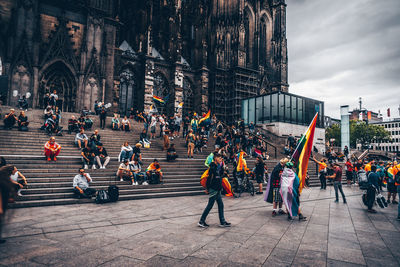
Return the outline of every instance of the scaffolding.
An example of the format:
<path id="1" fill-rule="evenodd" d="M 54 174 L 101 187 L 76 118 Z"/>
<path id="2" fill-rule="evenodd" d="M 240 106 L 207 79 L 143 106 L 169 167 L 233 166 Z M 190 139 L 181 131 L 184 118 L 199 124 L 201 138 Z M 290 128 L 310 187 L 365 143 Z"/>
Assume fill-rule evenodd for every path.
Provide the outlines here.
<path id="1" fill-rule="evenodd" d="M 219 118 L 228 123 L 231 123 L 240 118 L 241 114 L 241 100 L 257 95 L 259 90 L 259 73 L 254 70 L 236 67 L 232 69 L 216 69 L 214 73 L 213 89 L 210 93 L 211 99 L 211 105 L 213 113 Z"/>

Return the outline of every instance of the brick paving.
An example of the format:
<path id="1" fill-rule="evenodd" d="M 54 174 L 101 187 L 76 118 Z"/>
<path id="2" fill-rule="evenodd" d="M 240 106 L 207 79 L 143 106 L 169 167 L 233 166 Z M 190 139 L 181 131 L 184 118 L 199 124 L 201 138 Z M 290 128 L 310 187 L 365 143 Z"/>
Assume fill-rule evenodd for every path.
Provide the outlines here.
<path id="1" fill-rule="evenodd" d="M 397 205 L 391 205 L 385 209 L 377 208 L 378 214 L 369 214 L 361 201 L 361 191 L 356 188 L 344 188 L 349 204 L 334 203 L 334 194 L 332 186 L 325 191 L 321 191 L 317 188 L 305 189 L 302 195 L 302 211 L 310 219 L 305 222 L 287 221 L 285 216 L 271 217 L 272 206 L 264 202 L 261 196 L 252 196 L 245 195 L 239 199 L 230 199 L 224 198 L 226 219 L 233 224 L 231 228 L 219 228 L 216 204 L 207 221 L 211 226 L 207 229 L 197 228 L 197 223 L 207 201 L 207 196 L 200 196 L 128 201 L 102 205 L 90 204 L 67 206 L 40 207 L 10 210 L 4 235 L 8 239 L 6 243 L 0 246 L 0 266 L 182 266 L 370 266 L 400 266 L 400 222 L 396 221 Z"/>

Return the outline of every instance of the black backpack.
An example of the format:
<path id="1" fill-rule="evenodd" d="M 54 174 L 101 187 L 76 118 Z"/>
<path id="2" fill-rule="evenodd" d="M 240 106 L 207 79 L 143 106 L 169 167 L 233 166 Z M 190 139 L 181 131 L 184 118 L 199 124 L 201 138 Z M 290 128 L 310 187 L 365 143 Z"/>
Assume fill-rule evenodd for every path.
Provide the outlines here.
<path id="1" fill-rule="evenodd" d="M 108 188 L 108 192 L 109 200 L 110 202 L 114 202 L 118 201 L 119 197 L 119 188 L 115 185 L 110 185 Z"/>
<path id="2" fill-rule="evenodd" d="M 102 204 L 105 203 L 110 202 L 110 198 L 108 192 L 105 190 L 101 190 L 97 191 L 95 202 L 98 204 Z"/>
<path id="3" fill-rule="evenodd" d="M 150 175 L 149 180 L 149 184 L 159 184 L 159 174 L 155 172 L 151 172 Z"/>

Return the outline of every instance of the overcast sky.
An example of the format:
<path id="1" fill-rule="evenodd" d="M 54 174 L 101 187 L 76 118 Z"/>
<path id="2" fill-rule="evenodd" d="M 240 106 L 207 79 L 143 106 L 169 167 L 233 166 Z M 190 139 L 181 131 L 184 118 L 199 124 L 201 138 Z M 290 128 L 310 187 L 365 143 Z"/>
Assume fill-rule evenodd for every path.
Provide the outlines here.
<path id="1" fill-rule="evenodd" d="M 398 109 L 400 102 L 400 0 L 287 0 L 287 32 L 289 60 L 289 92 L 325 101 L 325 115 L 332 116 L 336 119 L 340 117 L 339 106 L 348 104 L 351 110 L 358 106 L 358 97 L 363 97 L 363 107 L 376 112 L 381 111 L 385 118 L 387 108 L 391 107 L 391 117 L 400 117 Z"/>

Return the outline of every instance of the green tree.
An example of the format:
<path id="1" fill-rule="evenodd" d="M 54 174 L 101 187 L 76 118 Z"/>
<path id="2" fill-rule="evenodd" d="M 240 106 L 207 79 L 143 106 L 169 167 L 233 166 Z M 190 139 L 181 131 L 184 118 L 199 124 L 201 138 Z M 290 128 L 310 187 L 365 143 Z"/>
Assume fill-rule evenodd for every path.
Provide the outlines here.
<path id="1" fill-rule="evenodd" d="M 385 127 L 372 124 L 366 124 L 365 122 L 361 122 L 352 120 L 350 123 L 350 147 L 355 148 L 357 144 L 362 144 L 363 146 L 367 146 L 373 142 L 373 141 L 378 142 L 386 142 L 390 140 L 390 133 L 383 128 Z M 333 146 L 340 146 L 341 142 L 341 128 L 339 124 L 335 124 L 330 127 L 326 129 L 326 135 L 325 133 L 326 140 L 334 139 Z"/>
<path id="2" fill-rule="evenodd" d="M 341 129 L 340 124 L 333 124 L 332 126 L 326 129 L 325 138 L 327 141 L 331 142 L 332 139 L 333 141 L 331 144 L 335 146 L 340 146 L 341 142 Z"/>

